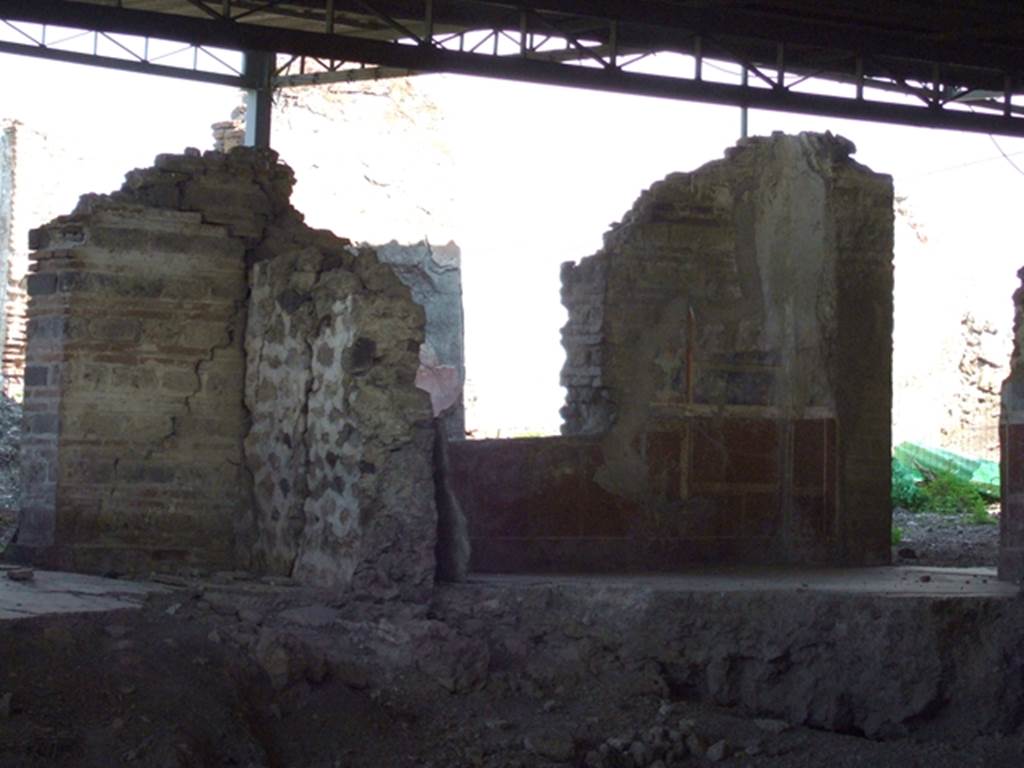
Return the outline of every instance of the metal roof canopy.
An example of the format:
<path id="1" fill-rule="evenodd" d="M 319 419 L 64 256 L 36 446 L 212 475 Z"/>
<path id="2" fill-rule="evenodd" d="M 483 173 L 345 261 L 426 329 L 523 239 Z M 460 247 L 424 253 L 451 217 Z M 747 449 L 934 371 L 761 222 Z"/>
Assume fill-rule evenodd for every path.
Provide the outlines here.
<path id="1" fill-rule="evenodd" d="M 524 0 L 518 3 L 483 0 L 0 0 L 0 21 L 28 41 L 0 42 L 0 50 L 233 85 L 266 95 L 273 87 L 426 72 L 449 72 L 746 107 L 1018 136 L 1024 136 L 1024 104 L 1012 99 L 1024 92 L 1024 6 L 993 0 L 872 2 L 827 0 Z M 40 36 L 25 31 L 22 22 L 86 30 L 129 51 L 124 57 L 64 50 Z M 149 56 L 149 39 L 179 42 L 224 64 L 221 72 L 163 65 Z M 647 58 L 662 51 L 692 56 L 692 63 L 669 75 L 642 71 Z M 742 71 L 737 83 L 708 78 L 705 61 L 730 63 Z M 244 70 L 225 64 L 210 47 L 250 52 Z M 820 78 L 846 84 L 847 95 L 824 95 L 813 83 Z M 116 37 L 127 34 L 147 41 L 140 53 Z"/>

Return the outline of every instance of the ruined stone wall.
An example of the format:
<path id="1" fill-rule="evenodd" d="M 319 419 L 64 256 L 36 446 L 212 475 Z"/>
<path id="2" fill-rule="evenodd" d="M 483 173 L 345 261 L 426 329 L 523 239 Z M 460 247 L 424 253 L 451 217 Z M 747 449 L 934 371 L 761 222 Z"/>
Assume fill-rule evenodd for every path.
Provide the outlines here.
<path id="1" fill-rule="evenodd" d="M 34 556 L 79 569 L 120 571 L 181 566 L 228 567 L 235 563 L 235 528 L 250 499 L 240 443 L 249 421 L 241 397 L 244 373 L 242 344 L 247 290 L 245 255 L 274 211 L 262 186 L 288 188 L 289 178 L 270 161 L 249 155 L 200 157 L 196 154 L 160 156 L 154 168 L 129 173 L 123 188 L 110 196 L 84 196 L 75 212 L 33 232 L 33 266 L 28 282 L 30 298 L 23 452 L 24 502 L 17 545 Z"/>
<path id="2" fill-rule="evenodd" d="M 250 313 L 246 336 L 246 401 L 253 423 L 246 440 L 246 461 L 254 482 L 253 552 L 255 565 L 324 586 L 353 588 L 364 596 L 424 599 L 432 587 L 437 523 L 432 478 L 433 425 L 429 395 L 414 386 L 425 322 L 423 309 L 411 301 L 408 290 L 370 248 L 357 249 L 325 232 L 273 229 L 252 270 Z"/>
<path id="3" fill-rule="evenodd" d="M 1013 327 L 1014 341 L 1010 364 L 1010 373 L 1002 385 L 1001 396 L 1000 435 L 1001 490 L 1000 545 L 998 568 L 1000 579 L 1016 582 L 1024 581 L 1024 268 L 1017 273 L 1023 284 L 1013 294 L 1015 315 Z"/>
<path id="4" fill-rule="evenodd" d="M 231 119 L 214 123 L 211 127 L 214 141 L 214 150 L 220 152 L 228 152 L 236 147 L 243 146 L 245 142 L 245 105 L 234 108 L 231 114 Z"/>
<path id="5" fill-rule="evenodd" d="M 15 218 L 15 193 L 17 182 L 17 146 L 20 123 L 7 120 L 0 123 L 0 305 L 3 309 L 0 318 L 0 344 L 2 348 L 2 368 L 4 393 L 9 396 L 21 394 L 24 359 L 25 295 L 21 282 L 25 271 L 23 244 L 17 243 L 19 233 Z"/>
<path id="6" fill-rule="evenodd" d="M 35 124 L 12 119 L 0 120 L 0 200 L 0 211 L 6 206 L 9 243 L 2 261 L 4 274 L 0 286 L 3 297 L 0 370 L 3 376 L 3 392 L 8 396 L 18 400 L 22 397 L 26 349 L 27 296 L 26 280 L 29 264 L 29 231 L 42 223 L 51 220 L 74 204 L 76 197 L 68 191 L 68 168 L 74 166 L 81 176 L 82 159 L 71 150 L 68 142 L 40 131 Z M 54 184 L 53 179 L 60 179 L 62 183 Z"/>
<path id="7" fill-rule="evenodd" d="M 777 407 L 793 413 L 809 407 L 834 407 L 830 348 L 836 332 L 837 256 L 846 245 L 844 225 L 860 226 L 859 214 L 845 203 L 867 208 L 880 237 L 881 271 L 887 273 L 891 259 L 892 214 L 883 208 L 890 182 L 862 169 L 846 157 L 852 148 L 845 140 L 806 134 L 745 140 L 720 160 L 689 174 L 673 174 L 644 193 L 624 219 L 607 234 L 603 250 L 579 263 L 563 265 L 563 295 L 570 317 L 562 335 L 568 355 L 562 378 L 567 390 L 564 433 L 603 432 L 640 409 L 645 416 L 651 407 L 687 405 Z M 870 232 L 853 233 L 848 261 L 872 260 Z"/>
<path id="8" fill-rule="evenodd" d="M 825 231 L 833 236 L 836 264 L 832 294 L 835 298 L 835 334 L 823 350 L 837 425 L 836 542 L 838 560 L 851 563 L 889 562 L 891 534 L 891 455 L 893 284 L 893 190 L 891 177 L 874 173 L 844 157 L 834 157 L 834 172 Z M 826 304 L 820 310 L 827 314 L 833 310 Z"/>
<path id="9" fill-rule="evenodd" d="M 604 357 L 604 315 L 607 284 L 608 259 L 599 254 L 583 260 L 578 264 L 566 262 L 561 267 L 562 303 L 568 310 L 568 320 L 562 331 L 563 344 L 566 350 L 566 361 L 561 374 L 561 382 L 567 392 L 566 404 L 561 411 L 564 422 L 562 430 L 564 434 L 598 434 L 608 431 L 614 422 L 615 411 L 610 392 L 604 382 L 602 365 Z"/>
<path id="10" fill-rule="evenodd" d="M 294 176 L 272 153 L 240 148 L 228 153 L 160 155 L 154 168 L 130 172 L 121 190 L 109 196 L 85 196 L 74 213 L 34 233 L 24 453 L 25 501 L 16 548 L 21 557 L 89 570 L 251 567 L 369 596 L 423 599 L 432 582 L 436 518 L 432 472 L 433 428 L 429 394 L 415 387 L 425 314 L 393 271 L 372 250 L 307 227 L 288 201 Z"/>
<path id="11" fill-rule="evenodd" d="M 200 215 L 100 199 L 35 233 L 33 271 L 29 278 L 30 309 L 23 448 L 23 501 L 17 545 L 42 551 L 44 558 L 63 566 L 96 571 L 120 571 L 185 564 L 227 567 L 233 562 L 233 524 L 246 501 L 240 440 L 247 419 L 238 394 L 244 373 L 240 342 L 245 300 L 244 247 L 222 227 L 205 223 Z"/>
<path id="12" fill-rule="evenodd" d="M 1002 384 L 1008 373 L 1009 352 L 1013 342 L 992 321 L 978 317 L 968 311 L 961 319 L 961 355 L 956 368 L 959 380 L 948 415 L 947 422 L 941 429 L 941 447 L 974 457 L 997 460 L 999 451 L 998 426 L 1001 404 L 1000 392 Z"/>
<path id="13" fill-rule="evenodd" d="M 510 484 L 509 470 L 531 477 L 534 496 L 562 526 L 496 528 L 476 524 L 510 493 L 495 490 L 495 503 L 480 497 L 466 507 L 474 537 L 474 559 L 485 558 L 488 544 L 532 552 L 556 539 L 587 553 L 572 560 L 587 568 L 618 560 L 625 567 L 692 562 L 887 562 L 889 554 L 889 457 L 890 447 L 893 221 L 891 180 L 851 161 L 852 144 L 826 133 L 741 140 L 724 158 L 690 173 L 673 174 L 650 188 L 606 236 L 603 250 L 579 263 L 562 265 L 563 299 L 570 316 L 562 335 L 567 357 L 562 380 L 567 389 L 563 434 L 588 438 L 586 451 L 562 456 L 557 441 L 538 441 L 521 449 L 547 458 L 505 456 L 492 485 Z M 455 460 L 476 467 L 474 452 L 503 454 L 501 446 L 453 449 Z M 575 509 L 581 498 L 584 506 L 616 510 L 615 514 Z M 550 481 L 565 492 L 537 490 Z M 558 563 L 540 555 L 524 561 Z"/>
<path id="14" fill-rule="evenodd" d="M 6 308 L 6 293 L 3 289 L 7 281 L 6 277 L 12 255 L 13 235 L 12 231 L 16 152 L 16 124 L 10 121 L 2 121 L 0 125 L 0 304 Z M 0 340 L 6 336 L 6 318 L 0 318 Z"/>

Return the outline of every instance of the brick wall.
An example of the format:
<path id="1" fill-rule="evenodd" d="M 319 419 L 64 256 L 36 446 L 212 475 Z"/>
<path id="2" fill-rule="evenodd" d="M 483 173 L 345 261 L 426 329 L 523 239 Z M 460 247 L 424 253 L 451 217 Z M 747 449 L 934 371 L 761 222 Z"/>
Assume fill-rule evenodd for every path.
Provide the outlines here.
<path id="1" fill-rule="evenodd" d="M 3 313 L 0 322 L 0 342 L 2 349 L 0 367 L 3 377 L 3 392 L 9 397 L 20 399 L 22 395 L 26 348 L 27 297 L 26 279 L 29 263 L 28 239 L 31 228 L 53 218 L 62 206 L 54 201 L 63 193 L 55 193 L 52 180 L 68 162 L 76 161 L 31 125 L 17 120 L 0 120 L 0 241 L 4 240 L 5 227 L 7 242 L 0 245 L 0 291 L 3 299 Z"/>
<path id="2" fill-rule="evenodd" d="M 670 424 L 637 437 L 646 468 L 644 497 L 622 493 L 604 482 L 602 471 L 611 457 L 601 436 L 469 441 L 450 445 L 452 487 L 468 513 L 474 572 L 570 571 L 588 572 L 670 570 L 695 564 L 784 562 L 792 548 L 785 536 L 795 535 L 808 547 L 820 547 L 806 558 L 827 556 L 820 543 L 835 540 L 835 420 L 825 419 L 784 423 L 759 419 L 702 417 Z M 797 526 L 785 519 L 781 499 L 788 493 L 792 498 Z M 779 462 L 780 455 L 793 455 L 794 462 Z"/>
<path id="3" fill-rule="evenodd" d="M 16 261 L 15 257 L 14 208 L 18 122 L 3 120 L 0 124 L 0 300 L 3 310 L 0 320 L 0 343 L 3 347 L 0 369 L 4 376 L 5 394 L 12 394 L 8 379 L 16 380 L 20 386 L 23 363 L 24 296 L 19 293 L 12 262 Z M 10 363 L 18 363 L 16 370 Z"/>
<path id="4" fill-rule="evenodd" d="M 231 151 L 159 156 L 154 167 L 132 171 L 119 191 L 107 196 L 86 195 L 72 214 L 58 219 L 33 234 L 23 456 L 25 502 L 14 552 L 19 558 L 91 571 L 134 571 L 240 567 L 293 576 L 304 582 L 379 598 L 425 599 L 433 582 L 437 521 L 433 476 L 434 425 L 429 393 L 416 387 L 425 322 L 424 310 L 376 251 L 307 227 L 289 202 L 294 176 L 273 152 L 238 148 Z"/>
<path id="5" fill-rule="evenodd" d="M 586 461 L 561 457 L 558 441 L 493 447 L 453 446 L 453 456 L 478 468 L 483 456 L 509 454 L 512 467 L 529 466 L 530 501 L 555 520 L 559 505 L 607 504 L 624 518 L 596 556 L 575 562 L 672 567 L 692 562 L 879 563 L 889 560 L 893 183 L 850 160 L 851 143 L 827 134 L 778 135 L 741 141 L 726 157 L 690 173 L 673 174 L 644 192 L 624 218 L 607 233 L 599 253 L 562 267 L 563 300 L 570 314 L 562 335 L 567 357 L 561 378 L 567 390 L 563 429 L 569 454 L 586 437 Z M 474 560 L 484 562 L 494 505 L 474 489 L 471 472 L 463 476 L 464 507 L 474 533 Z M 560 528 L 559 541 L 595 538 L 585 528 Z M 491 483 L 492 469 L 479 475 L 486 487 L 516 485 L 507 477 Z M 530 458 L 536 450 L 552 461 Z"/>
<path id="6" fill-rule="evenodd" d="M 28 283 L 30 344 L 25 376 L 24 503 L 18 546 L 44 548 L 59 564 L 84 570 L 133 570 L 151 566 L 187 564 L 228 567 L 233 563 L 233 527 L 246 501 L 240 439 L 248 420 L 240 398 L 244 367 L 240 344 L 245 298 L 244 246 L 223 227 L 204 223 L 201 214 L 106 204 L 35 232 L 33 267 Z"/>

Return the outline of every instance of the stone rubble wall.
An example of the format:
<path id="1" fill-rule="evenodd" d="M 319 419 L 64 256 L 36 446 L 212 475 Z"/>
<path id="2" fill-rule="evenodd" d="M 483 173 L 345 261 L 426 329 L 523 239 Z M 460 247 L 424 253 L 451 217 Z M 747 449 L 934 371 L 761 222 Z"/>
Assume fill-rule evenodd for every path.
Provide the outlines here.
<path id="1" fill-rule="evenodd" d="M 153 168 L 129 172 L 122 190 L 106 196 L 85 195 L 75 211 L 34 232 L 26 400 L 25 505 L 16 547 L 22 557 L 86 570 L 123 571 L 248 567 L 293 575 L 307 583 L 379 597 L 425 598 L 433 581 L 436 517 L 432 471 L 434 432 L 429 395 L 415 386 L 426 319 L 407 288 L 373 251 L 306 226 L 288 201 L 295 177 L 273 152 L 239 148 L 232 151 L 159 156 Z"/>
<path id="2" fill-rule="evenodd" d="M 581 455 L 568 442 L 534 441 L 506 451 L 498 445 L 465 446 L 452 451 L 457 465 L 469 468 L 462 483 L 476 561 L 500 550 L 503 562 L 540 564 L 547 569 L 636 567 L 671 568 L 688 562 L 883 563 L 889 560 L 893 208 L 891 177 L 873 173 L 851 159 L 852 143 L 829 134 L 776 135 L 743 140 L 721 159 L 690 173 L 673 174 L 644 192 L 622 221 L 606 234 L 602 250 L 578 264 L 562 265 L 563 299 L 570 316 L 562 334 L 567 356 L 561 379 L 567 390 L 563 435 L 592 438 Z M 530 477 L 529 492 L 509 491 L 510 475 Z M 487 455 L 509 453 L 500 468 L 484 471 Z M 525 496 L 548 514 L 521 513 Z M 580 499 L 604 499 L 600 514 Z"/>
<path id="3" fill-rule="evenodd" d="M 259 252 L 251 273 L 250 315 L 246 334 L 247 369 L 245 398 L 253 423 L 245 441 L 247 465 L 254 481 L 253 559 L 257 568 L 293 575 L 304 582 L 337 588 L 350 586 L 363 596 L 423 599 L 433 584 L 433 554 L 437 525 L 432 476 L 433 427 L 429 395 L 415 386 L 425 322 L 423 309 L 411 301 L 408 290 L 370 248 L 358 249 L 326 232 L 275 228 Z"/>
<path id="4" fill-rule="evenodd" d="M 6 278 L 13 250 L 13 205 L 14 201 L 17 123 L 6 121 L 0 122 L 0 299 L 3 303 L 5 314 L 0 320 L 0 339 L 5 338 L 7 322 L 6 315 L 7 300 L 6 293 L 3 289 L 7 282 Z"/>
<path id="5" fill-rule="evenodd" d="M 243 105 L 235 108 L 232 112 L 230 120 L 220 121 L 211 126 L 214 142 L 214 151 L 227 153 L 236 147 L 244 146 L 245 141 L 245 129 L 244 125 L 245 107 Z"/>
<path id="6" fill-rule="evenodd" d="M 25 356 L 26 297 L 24 284 L 27 262 L 25 221 L 30 211 L 22 211 L 25 194 L 18 194 L 19 175 L 18 171 L 19 151 L 26 152 L 30 163 L 37 144 L 18 121 L 0 120 L 0 299 L 3 309 L 0 319 L 0 343 L 2 350 L 0 361 L 4 394 L 10 397 L 20 397 L 22 393 Z"/>
<path id="7" fill-rule="evenodd" d="M 1001 386 L 1009 371 L 1008 367 L 1009 353 L 1012 342 L 993 322 L 979 318 L 968 311 L 961 320 L 961 343 L 962 353 L 957 365 L 959 380 L 947 424 L 941 429 L 942 447 L 977 458 L 998 460 L 999 449 L 998 426 L 1001 404 Z"/>
<path id="8" fill-rule="evenodd" d="M 561 376 L 561 383 L 567 390 L 566 403 L 561 412 L 564 424 L 562 431 L 566 434 L 600 434 L 608 431 L 614 422 L 615 413 L 609 390 L 605 387 L 602 379 L 604 310 L 607 287 L 608 255 L 602 251 L 576 264 L 567 261 L 561 268 L 562 302 L 568 311 L 568 321 L 561 331 L 567 358 Z"/>

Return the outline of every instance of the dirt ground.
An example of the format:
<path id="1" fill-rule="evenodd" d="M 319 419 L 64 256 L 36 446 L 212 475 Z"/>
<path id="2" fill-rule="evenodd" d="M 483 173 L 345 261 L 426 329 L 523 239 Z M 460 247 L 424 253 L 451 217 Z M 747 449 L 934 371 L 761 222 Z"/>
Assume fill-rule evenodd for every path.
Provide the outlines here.
<path id="1" fill-rule="evenodd" d="M 971 523 L 967 515 L 947 515 L 925 512 L 908 512 L 898 508 L 893 514 L 893 526 L 901 532 L 901 541 L 893 547 L 893 564 L 951 567 L 995 567 L 998 558 L 999 524 L 979 525 Z"/>
<path id="2" fill-rule="evenodd" d="M 884 741 L 795 727 L 778 720 L 759 720 L 756 713 L 710 706 L 671 692 L 656 671 L 625 676 L 600 670 L 572 687 L 545 683 L 527 674 L 493 669 L 472 689 L 454 693 L 414 671 L 383 681 L 270 654 L 260 658 L 235 646 L 224 604 L 208 604 L 199 593 L 177 592 L 152 597 L 141 611 L 49 617 L 0 625 L 0 764 L 6 768 L 138 766 L 142 768 L 450 768 L 535 768 L 572 765 L 582 768 L 664 768 L 713 764 L 781 768 L 864 766 L 887 768 L 1015 767 L 1024 764 L 1024 739 L 1018 734 L 930 742 L 906 738 Z"/>

